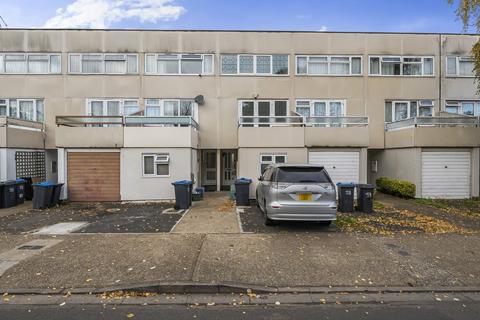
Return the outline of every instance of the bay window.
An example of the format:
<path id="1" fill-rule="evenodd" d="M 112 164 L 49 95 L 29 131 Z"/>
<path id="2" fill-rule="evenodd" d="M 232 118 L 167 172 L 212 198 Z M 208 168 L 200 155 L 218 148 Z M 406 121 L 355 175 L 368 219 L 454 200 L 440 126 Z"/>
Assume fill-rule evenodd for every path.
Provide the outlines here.
<path id="1" fill-rule="evenodd" d="M 385 105 L 385 122 L 392 122 L 405 120 L 410 118 L 421 117 L 430 117 L 434 115 L 434 105 L 432 100 L 418 100 L 414 101 L 387 101 Z"/>
<path id="2" fill-rule="evenodd" d="M 470 77 L 474 77 L 474 67 L 475 65 L 473 57 L 455 56 L 447 56 L 446 61 L 447 66 L 446 70 L 447 76 Z"/>
<path id="3" fill-rule="evenodd" d="M 362 75 L 362 56 L 306 56 L 300 55 L 296 57 L 296 73 L 299 75 Z"/>
<path id="4" fill-rule="evenodd" d="M 71 53 L 69 56 L 69 73 L 72 74 L 138 74 L 138 54 L 106 53 Z"/>
<path id="5" fill-rule="evenodd" d="M 288 75 L 289 71 L 289 55 L 266 55 L 244 54 L 221 54 L 221 74 L 226 75 Z"/>
<path id="6" fill-rule="evenodd" d="M 196 117 L 196 104 L 194 100 L 190 99 L 145 99 L 145 116 L 161 116 L 170 117 L 185 116 L 189 116 L 195 119 Z"/>
<path id="7" fill-rule="evenodd" d="M 13 98 L 7 99 L 0 99 L 0 116 L 6 116 L 25 120 L 43 122 L 44 120 L 44 99 L 37 99 L 23 98 L 19 99 Z"/>
<path id="8" fill-rule="evenodd" d="M 0 73 L 9 74 L 56 74 L 61 73 L 61 55 L 57 53 L 53 54 L 45 53 L 0 53 Z"/>
<path id="9" fill-rule="evenodd" d="M 209 75 L 213 74 L 213 54 L 187 54 L 147 53 L 145 56 L 145 73 L 153 75 L 167 75 L 171 74 L 190 75 Z"/>
<path id="10" fill-rule="evenodd" d="M 369 75 L 396 76 L 434 76 L 434 57 L 401 56 L 369 56 Z"/>

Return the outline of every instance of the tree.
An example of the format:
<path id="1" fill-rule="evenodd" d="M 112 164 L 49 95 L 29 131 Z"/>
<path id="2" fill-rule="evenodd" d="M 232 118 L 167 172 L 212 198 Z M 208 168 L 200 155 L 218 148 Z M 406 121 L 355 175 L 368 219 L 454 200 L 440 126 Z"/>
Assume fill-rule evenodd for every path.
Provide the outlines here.
<path id="1" fill-rule="evenodd" d="M 464 32 L 468 31 L 470 27 L 474 27 L 480 33 L 480 0 L 448 0 L 449 5 L 457 5 L 456 14 L 463 24 L 463 28 Z M 475 63 L 474 66 L 475 79 L 477 86 L 477 93 L 480 93 L 480 40 L 474 44 L 471 52 Z"/>

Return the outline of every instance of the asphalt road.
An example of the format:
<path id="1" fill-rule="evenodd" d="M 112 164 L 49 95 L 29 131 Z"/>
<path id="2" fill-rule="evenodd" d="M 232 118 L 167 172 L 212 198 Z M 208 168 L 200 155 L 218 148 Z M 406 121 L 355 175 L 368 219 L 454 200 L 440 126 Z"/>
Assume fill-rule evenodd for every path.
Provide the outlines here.
<path id="1" fill-rule="evenodd" d="M 52 320 L 62 319 L 76 320 L 105 319 L 131 319 L 135 320 L 146 319 L 178 320 L 185 319 L 206 319 L 210 320 L 219 319 L 238 319 L 249 320 L 274 319 L 278 320 L 289 319 L 316 319 L 387 319 L 391 320 L 418 319 L 430 319 L 434 320 L 451 319 L 461 320 L 466 319 L 480 319 L 480 302 L 441 302 L 439 303 L 401 304 L 349 305 L 345 304 L 339 305 L 319 305 L 265 306 L 243 306 L 239 307 L 217 306 L 190 307 L 182 306 L 161 306 L 123 305 L 119 306 L 85 305 L 45 306 L 4 305 L 0 306 L 0 319 L 5 320 L 15 319 L 34 320 L 41 320 L 45 319 Z"/>

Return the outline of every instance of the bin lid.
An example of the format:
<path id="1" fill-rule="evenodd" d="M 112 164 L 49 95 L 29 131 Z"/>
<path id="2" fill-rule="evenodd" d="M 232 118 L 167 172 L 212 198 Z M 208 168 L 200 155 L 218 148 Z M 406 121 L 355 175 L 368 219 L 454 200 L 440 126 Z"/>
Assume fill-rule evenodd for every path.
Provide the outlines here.
<path id="1" fill-rule="evenodd" d="M 47 181 L 42 181 L 44 182 L 34 183 L 31 185 L 36 186 L 49 187 L 53 187 L 55 184 L 52 183 Z"/>
<path id="2" fill-rule="evenodd" d="M 374 185 L 370 184 L 357 184 L 358 189 L 359 188 L 368 189 L 374 189 L 375 187 Z"/>
<path id="3" fill-rule="evenodd" d="M 235 179 L 235 184 L 249 184 L 253 181 L 251 180 L 253 179 L 242 177 L 240 178 L 236 180 Z"/>
<path id="4" fill-rule="evenodd" d="M 190 180 L 177 180 L 179 181 L 175 181 L 171 184 L 174 185 L 191 185 L 194 183 Z"/>
<path id="5" fill-rule="evenodd" d="M 337 186 L 340 187 L 349 187 L 354 188 L 356 184 L 352 182 L 341 182 L 337 183 Z"/>

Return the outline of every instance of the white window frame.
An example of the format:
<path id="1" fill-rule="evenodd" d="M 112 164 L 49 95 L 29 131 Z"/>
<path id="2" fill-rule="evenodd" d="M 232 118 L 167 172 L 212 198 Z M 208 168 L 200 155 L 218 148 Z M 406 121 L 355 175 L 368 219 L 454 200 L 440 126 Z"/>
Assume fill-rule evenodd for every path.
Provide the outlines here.
<path id="1" fill-rule="evenodd" d="M 295 112 L 297 112 L 297 106 L 300 107 L 309 107 L 310 109 L 310 117 L 315 117 L 314 112 L 314 104 L 317 103 L 325 103 L 326 107 L 326 117 L 332 117 L 328 115 L 330 114 L 330 104 L 332 103 L 336 103 L 340 102 L 342 105 L 341 115 L 338 117 L 345 117 L 347 112 L 347 100 L 345 99 L 297 99 L 296 101 L 295 108 Z M 309 106 L 305 105 L 298 106 L 299 101 L 300 102 L 309 102 Z"/>
<path id="2" fill-rule="evenodd" d="M 299 76 L 311 76 L 318 77 L 316 76 L 323 77 L 329 76 L 338 77 L 363 76 L 363 57 L 360 55 L 295 55 L 295 74 Z M 331 74 L 331 68 L 330 66 L 332 62 L 331 59 L 333 58 L 349 58 L 349 74 Z M 327 58 L 327 74 L 310 74 L 309 70 L 310 58 Z M 298 73 L 298 58 L 307 58 L 307 73 Z M 360 74 L 352 74 L 352 58 L 360 58 Z"/>
<path id="3" fill-rule="evenodd" d="M 374 77 L 435 77 L 435 56 L 409 56 L 387 55 L 368 55 L 368 75 Z M 400 58 L 400 75 L 392 75 L 382 74 L 382 58 Z M 416 64 L 412 62 L 404 62 L 404 58 L 420 58 L 422 66 L 422 75 L 403 75 L 403 64 Z M 371 58 L 379 58 L 379 74 L 371 74 Z M 432 74 L 425 74 L 425 59 L 432 59 Z"/>
<path id="4" fill-rule="evenodd" d="M 34 53 L 18 52 L 0 52 L 0 74 L 5 75 L 15 75 L 22 74 L 37 75 L 41 75 L 62 74 L 62 53 L 44 53 L 38 52 Z M 25 62 L 25 72 L 18 72 L 12 73 L 10 72 L 6 73 L 6 62 L 5 55 L 23 55 L 24 59 L 20 60 Z M 44 73 L 31 73 L 27 70 L 29 70 L 29 57 L 34 56 L 48 56 L 48 72 Z M 60 70 L 57 72 L 51 72 L 51 64 L 52 56 L 57 56 L 61 59 L 59 60 L 60 66 Z"/>
<path id="5" fill-rule="evenodd" d="M 191 118 L 197 121 L 198 115 L 198 105 L 195 101 L 194 99 L 172 98 L 173 99 L 167 98 L 146 98 L 144 99 L 145 103 L 145 107 L 144 112 L 145 112 L 145 116 L 147 116 L 147 108 L 152 107 L 158 107 L 160 111 L 160 117 L 164 117 L 165 115 L 164 110 L 164 106 L 165 102 L 174 101 L 178 102 L 178 116 L 172 116 L 168 115 L 168 117 L 187 117 L 185 116 L 180 115 L 180 111 L 181 101 L 189 101 L 193 103 L 193 106 Z M 148 104 L 148 100 L 158 100 L 159 104 Z M 151 116 L 154 117 L 156 116 Z"/>
<path id="6" fill-rule="evenodd" d="M 460 75 L 460 60 L 474 60 L 472 57 L 468 56 L 459 56 L 447 55 L 445 58 L 445 73 L 446 77 L 470 78 L 475 78 L 475 73 L 472 69 L 472 75 Z M 448 59 L 450 58 L 455 58 L 456 73 L 454 74 L 448 73 Z"/>
<path id="7" fill-rule="evenodd" d="M 219 66 L 219 71 L 221 76 L 264 76 L 285 77 L 290 75 L 290 55 L 286 54 L 251 54 L 245 53 L 239 54 L 225 53 L 220 55 Z M 237 68 L 237 72 L 232 74 L 222 73 L 222 63 L 221 59 L 222 55 L 232 55 L 236 56 Z M 273 56 L 287 56 L 287 65 L 288 69 L 286 74 L 273 74 Z M 253 56 L 253 73 L 240 73 L 240 56 Z M 257 73 L 257 56 L 265 56 L 270 58 L 270 73 Z"/>
<path id="8" fill-rule="evenodd" d="M 416 117 L 419 117 L 419 113 L 420 107 L 426 107 L 428 106 L 422 106 L 421 103 L 423 101 L 431 101 L 433 105 L 427 107 L 431 107 L 432 113 L 432 117 L 436 116 L 435 115 L 435 104 L 433 99 L 420 99 L 418 100 L 389 100 L 385 101 L 391 103 L 391 121 L 387 122 L 388 123 L 403 121 L 412 118 L 411 113 L 411 103 L 414 102 L 416 103 Z M 407 118 L 399 120 L 395 120 L 395 104 L 400 104 L 403 103 L 407 104 Z"/>
<path id="9" fill-rule="evenodd" d="M 170 153 L 144 153 L 146 154 L 142 154 L 142 177 L 153 178 L 166 178 L 170 177 Z M 147 157 L 153 157 L 154 165 L 154 173 L 152 174 L 146 174 L 145 171 L 145 158 Z M 158 175 L 157 168 L 157 164 L 167 164 L 168 166 L 168 175 Z M 165 156 L 168 158 L 165 160 L 158 160 L 156 159 L 160 156 Z"/>
<path id="10" fill-rule="evenodd" d="M 258 106 L 259 102 L 269 102 L 269 117 L 275 117 L 275 102 L 281 101 L 282 102 L 286 102 L 286 106 L 287 116 L 288 118 L 289 114 L 290 108 L 288 99 L 240 99 L 242 100 L 238 100 L 238 116 L 239 118 L 244 117 L 242 113 L 243 110 L 242 107 L 243 102 L 253 102 L 254 104 L 254 113 L 253 117 L 259 117 L 258 112 Z M 276 126 L 275 125 L 275 123 L 270 123 L 266 122 L 264 125 Z M 258 127 L 260 123 L 252 123 L 252 126 Z M 263 124 L 260 124 L 260 126 L 263 126 Z"/>
<path id="11" fill-rule="evenodd" d="M 262 171 L 262 164 L 266 164 L 268 165 L 275 164 L 279 163 L 277 161 L 277 157 L 284 157 L 284 162 L 280 162 L 283 163 L 287 163 L 287 154 L 285 153 L 269 153 L 263 154 L 264 153 L 260 154 L 260 165 L 259 167 L 260 171 Z M 272 160 L 270 161 L 264 161 L 263 158 L 268 156 L 272 158 Z M 265 173 L 264 172 L 260 172 L 260 176 L 261 176 Z"/>
<path id="12" fill-rule="evenodd" d="M 43 98 L 0 98 L 0 100 L 5 100 L 5 104 L 1 104 L 5 106 L 6 106 L 6 117 L 9 117 L 22 120 L 38 122 L 37 116 L 38 112 L 37 107 L 37 101 L 42 99 L 43 103 L 43 116 L 44 120 L 40 122 L 45 122 L 45 110 L 46 108 L 45 103 L 45 99 Z M 33 120 L 26 119 L 20 118 L 20 102 L 22 101 L 26 101 L 33 102 Z M 16 101 L 16 105 L 17 105 L 16 111 L 14 115 L 10 114 L 10 104 L 12 100 Z"/>
<path id="13" fill-rule="evenodd" d="M 140 110 L 140 102 L 138 98 L 90 98 L 86 99 L 86 115 L 91 116 L 92 116 L 92 112 L 91 105 L 92 102 L 102 102 L 103 106 L 102 105 L 104 116 L 107 116 L 106 112 L 107 110 L 107 106 L 108 102 L 119 102 L 120 106 L 120 114 L 118 115 L 111 115 L 112 117 L 115 116 L 123 116 L 125 115 L 124 108 L 124 102 L 127 101 L 137 101 L 138 109 L 139 112 Z"/>
<path id="14" fill-rule="evenodd" d="M 136 53 L 120 53 L 110 52 L 104 53 L 92 52 L 84 53 L 68 53 L 68 74 L 77 75 L 106 75 L 104 74 L 111 75 L 139 75 L 139 55 Z M 123 55 L 124 57 L 123 61 L 125 61 L 125 69 L 124 67 L 125 72 L 121 73 L 106 73 L 106 63 L 105 56 L 110 55 Z M 102 63 L 101 72 L 97 73 L 91 73 L 83 72 L 82 67 L 83 56 L 87 56 L 88 55 L 100 55 Z M 71 71 L 71 56 L 79 56 L 80 60 L 80 72 L 75 72 Z M 127 67 L 128 60 L 128 56 L 136 56 L 136 67 L 135 65 L 136 72 L 128 72 L 128 65 Z"/>
<path id="15" fill-rule="evenodd" d="M 470 116 L 472 115 L 467 115 L 463 113 L 464 104 L 473 104 L 474 108 L 474 115 L 472 116 L 480 116 L 480 100 L 446 100 L 445 103 L 444 107 L 444 111 L 447 112 L 447 107 L 455 107 L 457 108 L 459 112 L 450 114 L 457 114 L 463 116 Z"/>
<path id="16" fill-rule="evenodd" d="M 200 55 L 202 62 L 202 70 L 201 75 L 209 76 L 214 75 L 215 59 L 215 55 L 212 53 L 155 53 L 145 53 L 144 57 L 145 59 L 145 64 L 144 69 L 145 75 L 151 75 L 174 76 L 198 76 L 198 73 L 181 73 L 182 60 L 190 60 L 187 58 L 183 58 L 183 56 L 194 55 Z M 147 56 L 152 56 L 152 54 L 157 62 L 163 55 L 167 55 L 176 56 L 176 59 L 170 59 L 173 61 L 178 61 L 178 68 L 177 73 L 164 73 L 158 72 L 158 63 L 155 64 L 156 71 L 152 72 L 147 72 Z M 210 56 L 212 61 L 211 72 L 206 73 L 205 68 L 205 56 Z M 198 60 L 196 59 L 190 59 L 191 60 Z"/>

